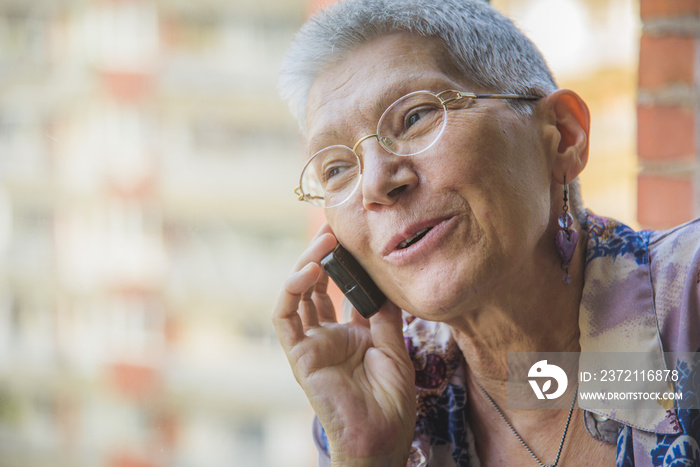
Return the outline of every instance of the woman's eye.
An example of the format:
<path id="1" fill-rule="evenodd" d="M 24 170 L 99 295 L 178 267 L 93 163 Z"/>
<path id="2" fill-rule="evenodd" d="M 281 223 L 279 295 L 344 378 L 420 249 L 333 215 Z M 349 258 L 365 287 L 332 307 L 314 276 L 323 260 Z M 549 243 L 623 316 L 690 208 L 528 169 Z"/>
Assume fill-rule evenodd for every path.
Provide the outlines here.
<path id="1" fill-rule="evenodd" d="M 431 107 L 423 106 L 423 107 L 412 109 L 406 116 L 404 120 L 404 128 L 407 130 L 416 124 L 422 119 L 426 118 L 434 109 Z"/>
<path id="2" fill-rule="evenodd" d="M 328 169 L 326 172 L 326 178 L 327 180 L 339 174 L 342 170 L 342 168 L 340 167 L 335 167 Z"/>
<path id="3" fill-rule="evenodd" d="M 420 111 L 416 111 L 412 113 L 406 118 L 405 127 L 409 128 L 415 124 L 422 116 Z"/>
<path id="4" fill-rule="evenodd" d="M 345 179 L 347 177 L 343 177 L 347 171 L 350 167 L 347 163 L 337 163 L 329 166 L 324 170 L 324 179 L 327 184 L 334 178 L 333 183 L 336 183 Z"/>

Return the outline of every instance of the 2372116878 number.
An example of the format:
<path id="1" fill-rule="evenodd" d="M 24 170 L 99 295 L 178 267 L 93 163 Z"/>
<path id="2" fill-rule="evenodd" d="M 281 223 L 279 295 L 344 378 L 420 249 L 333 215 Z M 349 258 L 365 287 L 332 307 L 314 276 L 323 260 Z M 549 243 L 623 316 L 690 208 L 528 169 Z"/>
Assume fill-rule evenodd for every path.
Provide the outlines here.
<path id="1" fill-rule="evenodd" d="M 679 378 L 679 374 L 678 370 L 600 370 L 599 381 L 606 382 L 633 382 L 670 381 L 677 382 Z"/>

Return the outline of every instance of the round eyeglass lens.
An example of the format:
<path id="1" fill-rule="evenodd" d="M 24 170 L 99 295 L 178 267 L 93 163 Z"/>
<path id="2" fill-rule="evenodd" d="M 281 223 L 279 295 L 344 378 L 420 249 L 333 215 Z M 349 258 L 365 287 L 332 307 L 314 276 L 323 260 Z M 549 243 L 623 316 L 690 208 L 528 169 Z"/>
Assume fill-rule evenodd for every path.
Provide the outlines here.
<path id="1" fill-rule="evenodd" d="M 379 142 L 386 150 L 397 155 L 408 156 L 417 154 L 430 148 L 440 137 L 445 128 L 447 112 L 443 102 L 435 95 L 426 91 L 418 91 L 409 94 L 396 101 L 386 110 L 380 119 L 377 130 Z"/>
<path id="2" fill-rule="evenodd" d="M 319 207 L 328 208 L 336 206 L 344 202 L 353 194 L 360 182 L 361 174 L 360 161 L 356 154 L 347 146 L 338 145 L 324 148 L 309 159 L 301 175 L 300 186 L 306 200 Z"/>

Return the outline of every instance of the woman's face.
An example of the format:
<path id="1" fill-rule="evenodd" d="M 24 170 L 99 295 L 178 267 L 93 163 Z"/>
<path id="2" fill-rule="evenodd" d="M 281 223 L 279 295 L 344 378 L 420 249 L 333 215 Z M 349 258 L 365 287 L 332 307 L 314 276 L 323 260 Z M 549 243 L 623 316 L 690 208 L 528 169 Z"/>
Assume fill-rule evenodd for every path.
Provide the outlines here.
<path id="1" fill-rule="evenodd" d="M 525 275 L 533 273 L 532 266 L 545 244 L 552 250 L 551 242 L 544 242 L 544 234 L 550 223 L 552 170 L 541 144 L 539 119 L 519 117 L 503 100 L 476 100 L 470 105 L 450 110 L 446 129 L 438 142 L 424 153 L 410 157 L 395 156 L 382 149 L 374 137 L 364 141 L 357 150 L 363 162 L 362 184 L 346 203 L 326 211 L 328 221 L 338 239 L 362 264 L 389 298 L 405 310 L 427 319 L 444 320 L 502 298 L 503 288 L 517 283 Z M 403 33 L 382 36 L 354 50 L 346 59 L 325 69 L 314 83 L 308 100 L 307 123 L 308 150 L 311 154 L 329 145 L 342 144 L 352 147 L 362 136 L 375 133 L 378 120 L 385 109 L 399 97 L 416 90 L 439 92 L 449 89 L 477 92 L 495 91 L 477 89 L 448 75 L 439 66 L 440 49 L 437 42 Z M 404 248 L 405 241 L 426 228 L 430 229 L 420 240 Z"/>

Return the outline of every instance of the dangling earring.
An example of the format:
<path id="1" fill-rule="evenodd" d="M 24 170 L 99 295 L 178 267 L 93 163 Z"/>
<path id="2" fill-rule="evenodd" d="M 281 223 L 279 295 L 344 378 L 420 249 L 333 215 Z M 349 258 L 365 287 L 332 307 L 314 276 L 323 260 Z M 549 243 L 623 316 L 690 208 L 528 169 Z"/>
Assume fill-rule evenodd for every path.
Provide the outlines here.
<path id="1" fill-rule="evenodd" d="M 563 212 L 558 218 L 558 222 L 561 229 L 557 232 L 556 239 L 556 246 L 561 258 L 561 267 L 564 272 L 563 281 L 566 284 L 571 284 L 572 278 L 569 272 L 569 268 L 578 240 L 578 232 L 573 226 L 574 220 L 572 216 L 569 212 L 568 196 L 569 192 L 568 185 L 564 176 L 564 187 Z"/>

